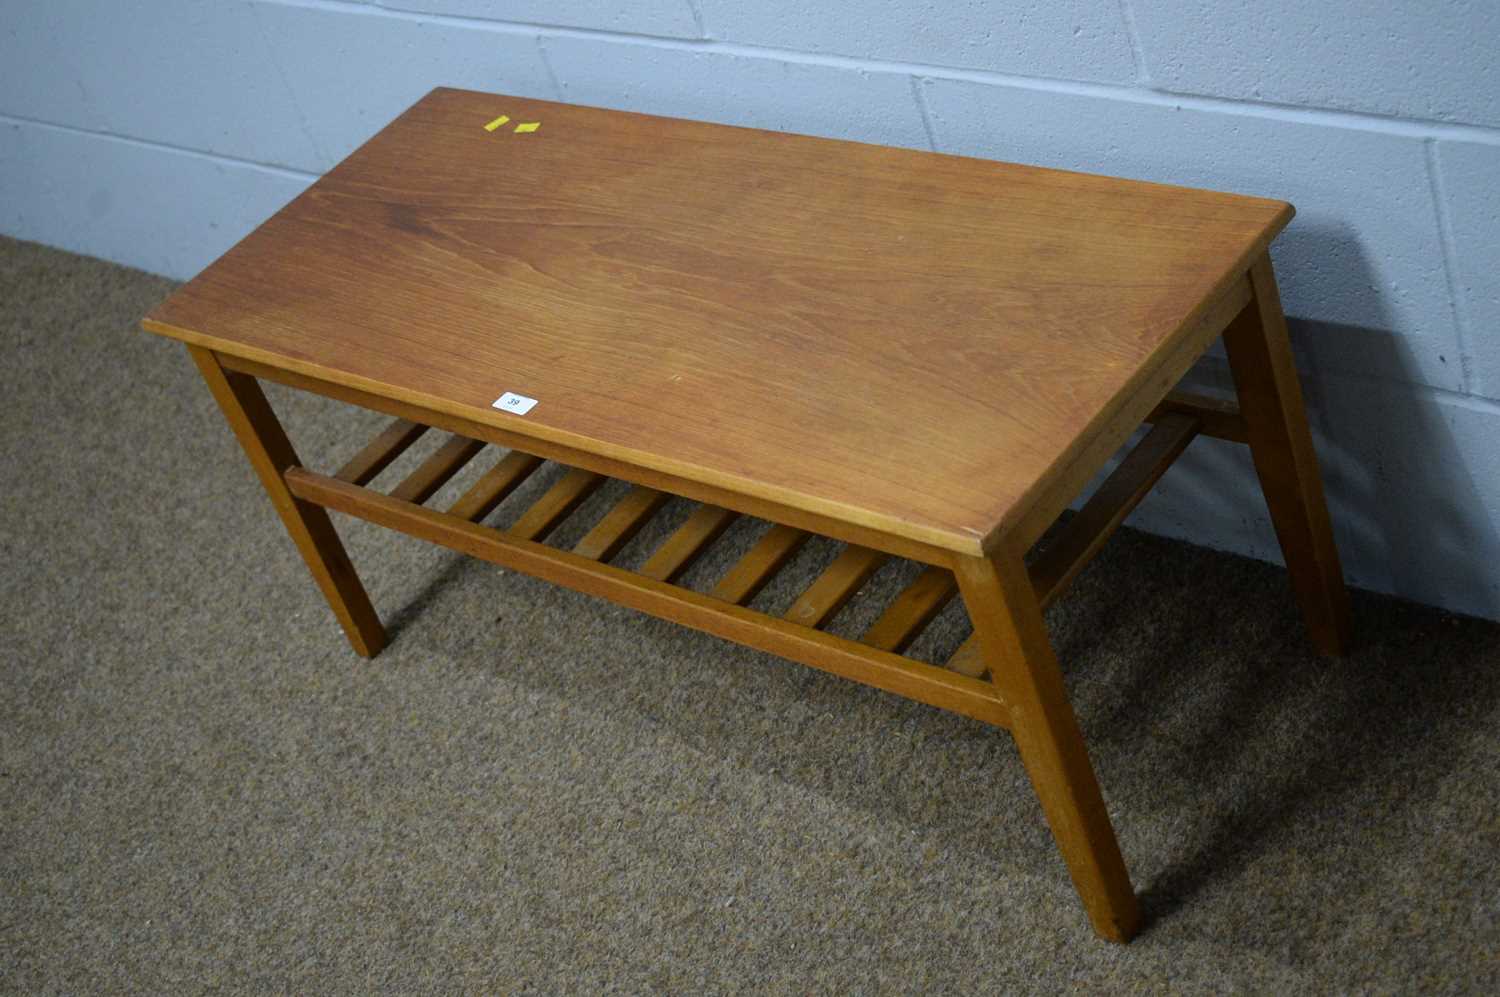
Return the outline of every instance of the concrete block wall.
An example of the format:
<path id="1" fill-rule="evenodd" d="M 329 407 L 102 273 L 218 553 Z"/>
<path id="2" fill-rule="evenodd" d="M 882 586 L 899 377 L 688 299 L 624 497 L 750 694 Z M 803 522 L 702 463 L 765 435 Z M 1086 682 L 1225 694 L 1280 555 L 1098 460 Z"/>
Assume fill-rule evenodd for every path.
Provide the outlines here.
<path id="1" fill-rule="evenodd" d="M 1275 249 L 1350 580 L 1364 586 L 1500 620 L 1500 58 L 1500 4 L 1450 0 L 1413 4 L 1223 0 L 561 0 L 54 0 L 5 4 L 0 17 L 0 231 L 179 277 L 192 275 L 431 86 L 451 85 L 1202 186 L 1290 199 L 1300 212 Z M 1275 561 L 1277 549 L 1242 449 L 1200 440 L 1135 515 L 1135 526 Z M 1229 387 L 1221 353 L 1200 363 L 1190 379 L 1208 391 Z"/>

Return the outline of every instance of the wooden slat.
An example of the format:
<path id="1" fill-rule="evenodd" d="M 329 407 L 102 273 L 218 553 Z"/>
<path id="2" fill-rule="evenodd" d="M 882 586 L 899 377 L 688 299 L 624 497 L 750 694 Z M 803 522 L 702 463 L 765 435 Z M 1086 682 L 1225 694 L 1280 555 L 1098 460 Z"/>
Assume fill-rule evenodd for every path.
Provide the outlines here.
<path id="1" fill-rule="evenodd" d="M 901 653 L 946 605 L 957 591 L 956 579 L 951 571 L 940 567 L 928 567 L 896 597 L 881 616 L 862 637 L 862 642 L 883 650 Z"/>
<path id="2" fill-rule="evenodd" d="M 701 504 L 646 562 L 639 572 L 647 577 L 666 582 L 675 581 L 738 517 L 739 513 L 709 504 Z"/>
<path id="3" fill-rule="evenodd" d="M 1189 392 L 1172 392 L 1147 416 L 1146 421 L 1154 423 L 1171 412 L 1197 417 L 1200 426 L 1199 434 L 1240 443 L 1248 443 L 1247 429 L 1237 401 L 1216 398 Z"/>
<path id="4" fill-rule="evenodd" d="M 1127 455 L 1053 541 L 1047 545 L 1030 569 L 1030 575 L 1041 605 L 1045 608 L 1055 601 L 1139 503 L 1198 433 L 1198 417 L 1171 412 L 1162 416 L 1148 433 Z"/>
<path id="5" fill-rule="evenodd" d="M 391 492 L 392 498 L 421 504 L 433 495 L 485 446 L 483 442 L 455 434 L 429 457 Z"/>
<path id="6" fill-rule="evenodd" d="M 793 604 L 784 615 L 787 620 L 809 627 L 820 627 L 837 613 L 888 558 L 884 553 L 855 545 L 849 545 Z"/>
<path id="7" fill-rule="evenodd" d="M 750 602 L 782 566 L 791 559 L 809 538 L 809 533 L 788 526 L 776 524 L 720 579 L 711 593 L 713 597 L 740 605 Z"/>
<path id="8" fill-rule="evenodd" d="M 524 540 L 543 541 L 566 517 L 592 494 L 607 479 L 592 472 L 574 468 L 568 471 L 521 516 L 508 532 Z"/>
<path id="9" fill-rule="evenodd" d="M 543 462 L 541 458 L 518 451 L 511 451 L 480 477 L 455 503 L 449 510 L 449 514 L 472 522 L 483 519 L 533 473 Z"/>
<path id="10" fill-rule="evenodd" d="M 643 486 L 633 486 L 627 493 L 574 547 L 574 553 L 592 560 L 610 561 L 650 519 L 670 497 L 667 493 Z"/>
<path id="11" fill-rule="evenodd" d="M 336 472 L 335 477 L 355 485 L 363 485 L 372 480 L 426 432 L 427 426 L 397 417 L 373 440 Z"/>
<path id="12" fill-rule="evenodd" d="M 977 677 L 984 675 L 988 669 L 988 664 L 984 657 L 977 635 L 972 635 L 957 649 L 947 662 L 947 667 L 963 675 Z"/>
<path id="13" fill-rule="evenodd" d="M 1008 726 L 1009 711 L 992 685 L 750 610 L 721 600 L 481 526 L 296 467 L 285 474 L 288 487 L 298 497 L 500 565 L 859 682 L 999 726 Z"/>

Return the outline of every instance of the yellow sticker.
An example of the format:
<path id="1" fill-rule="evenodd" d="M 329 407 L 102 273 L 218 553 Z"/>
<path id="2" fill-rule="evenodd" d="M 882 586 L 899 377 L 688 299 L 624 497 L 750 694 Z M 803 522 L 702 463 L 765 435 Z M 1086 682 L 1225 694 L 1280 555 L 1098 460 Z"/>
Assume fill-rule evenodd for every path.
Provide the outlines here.
<path id="1" fill-rule="evenodd" d="M 510 121 L 509 115 L 501 115 L 483 126 L 486 131 L 491 132 Z"/>
<path id="2" fill-rule="evenodd" d="M 541 122 L 527 122 L 525 123 L 518 123 L 514 129 L 515 133 L 529 133 L 534 132 L 539 129 Z"/>

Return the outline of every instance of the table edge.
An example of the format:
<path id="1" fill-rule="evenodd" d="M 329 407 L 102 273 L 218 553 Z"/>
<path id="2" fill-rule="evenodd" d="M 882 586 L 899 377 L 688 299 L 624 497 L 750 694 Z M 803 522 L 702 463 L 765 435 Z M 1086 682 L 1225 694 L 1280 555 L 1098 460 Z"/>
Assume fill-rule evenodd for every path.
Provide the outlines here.
<path id="1" fill-rule="evenodd" d="M 148 316 L 141 320 L 142 330 L 190 345 L 416 406 L 515 436 L 566 447 L 641 469 L 678 478 L 890 536 L 968 556 L 982 556 L 986 550 L 981 532 L 910 521 L 786 488 L 770 486 L 756 480 L 685 461 L 668 458 L 528 421 L 523 417 L 456 404 L 450 400 L 182 328 Z"/>
<path id="2" fill-rule="evenodd" d="M 1254 262 L 1269 253 L 1269 247 L 1295 216 L 1295 207 L 1283 201 L 1281 211 L 1174 330 L 1162 340 L 1122 387 L 1011 507 L 1002 515 L 995 516 L 996 525 L 982 538 L 984 552 L 994 552 L 1019 530 L 1023 535 L 1042 532 L 1033 522 L 1037 508 L 1057 503 L 1057 492 L 1070 491 L 1056 510 L 1060 513 L 1100 467 L 1079 468 L 1080 464 L 1112 430 L 1118 438 L 1110 453 L 1123 444 L 1139 425 L 1139 420 L 1125 420 L 1131 425 L 1116 426 L 1122 414 L 1184 349 L 1183 337 L 1192 333 L 1247 275 Z M 1188 368 L 1227 326 L 1227 320 L 1222 327 L 1196 331 L 1205 338 L 1201 350 L 1191 351 Z M 1143 415 L 1171 391 L 1173 384 L 1165 384 L 1158 395 L 1140 403 Z M 1026 536 L 1028 544 L 1038 537 Z"/>

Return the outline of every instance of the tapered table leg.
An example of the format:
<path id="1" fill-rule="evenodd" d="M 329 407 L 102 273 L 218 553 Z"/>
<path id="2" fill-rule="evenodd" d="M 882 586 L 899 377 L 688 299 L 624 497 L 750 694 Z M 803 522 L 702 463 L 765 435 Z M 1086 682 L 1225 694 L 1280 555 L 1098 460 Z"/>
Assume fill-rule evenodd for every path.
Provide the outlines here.
<path id="1" fill-rule="evenodd" d="M 269 495 L 283 523 L 356 652 L 369 659 L 379 652 L 386 642 L 385 632 L 324 508 L 296 499 L 287 488 L 282 473 L 301 462 L 254 377 L 224 369 L 211 351 L 189 345 L 189 351 Z"/>
<path id="2" fill-rule="evenodd" d="M 1264 255 L 1250 270 L 1253 300 L 1229 326 L 1223 336 L 1256 469 L 1293 586 L 1315 645 L 1326 654 L 1342 654 L 1350 642 L 1349 604 L 1279 295 L 1270 257 Z"/>
<path id="3" fill-rule="evenodd" d="M 956 567 L 960 588 L 997 689 L 1009 707 L 1012 732 L 1055 839 L 1096 932 L 1106 940 L 1127 942 L 1139 928 L 1139 908 L 1046 630 L 1040 606 L 1019 554 L 967 559 Z"/>

